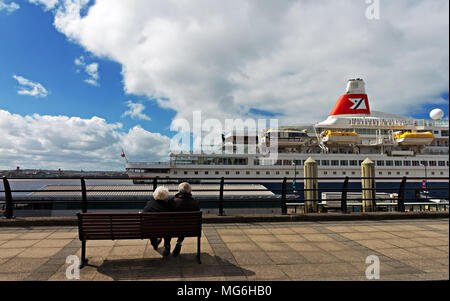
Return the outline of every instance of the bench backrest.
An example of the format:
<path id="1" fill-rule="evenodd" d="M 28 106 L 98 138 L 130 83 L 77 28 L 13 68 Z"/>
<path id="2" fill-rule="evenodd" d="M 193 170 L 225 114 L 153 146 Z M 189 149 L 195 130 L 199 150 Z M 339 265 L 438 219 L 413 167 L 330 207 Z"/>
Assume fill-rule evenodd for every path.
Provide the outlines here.
<path id="1" fill-rule="evenodd" d="M 79 239 L 83 241 L 88 240 L 142 239 L 153 237 L 163 237 L 167 236 L 176 237 L 180 236 L 189 237 L 196 237 L 201 236 L 202 211 L 196 211 L 194 212 L 156 212 L 134 213 L 78 213 Z"/>

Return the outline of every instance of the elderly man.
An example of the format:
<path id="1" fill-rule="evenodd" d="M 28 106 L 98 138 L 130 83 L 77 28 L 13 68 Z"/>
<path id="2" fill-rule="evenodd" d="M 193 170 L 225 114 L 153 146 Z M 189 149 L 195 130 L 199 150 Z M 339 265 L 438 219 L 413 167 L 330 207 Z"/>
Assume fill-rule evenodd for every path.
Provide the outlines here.
<path id="1" fill-rule="evenodd" d="M 155 190 L 153 194 L 153 198 L 149 201 L 147 203 L 142 212 L 166 212 L 170 211 L 169 200 L 168 201 L 169 192 L 168 188 L 163 186 L 158 186 Z M 170 253 L 170 237 L 166 237 L 164 240 L 165 252 L 164 250 L 163 256 L 168 256 Z M 157 250 L 160 243 L 162 239 L 153 237 L 149 239 L 155 251 Z"/>
<path id="2" fill-rule="evenodd" d="M 179 191 L 170 202 L 171 211 L 179 212 L 182 211 L 200 211 L 199 202 L 192 197 L 192 189 L 189 183 L 185 182 L 179 185 L 178 189 Z M 179 237 L 176 245 L 172 253 L 173 257 L 179 255 L 184 237 Z M 169 246 L 170 249 L 170 243 Z"/>

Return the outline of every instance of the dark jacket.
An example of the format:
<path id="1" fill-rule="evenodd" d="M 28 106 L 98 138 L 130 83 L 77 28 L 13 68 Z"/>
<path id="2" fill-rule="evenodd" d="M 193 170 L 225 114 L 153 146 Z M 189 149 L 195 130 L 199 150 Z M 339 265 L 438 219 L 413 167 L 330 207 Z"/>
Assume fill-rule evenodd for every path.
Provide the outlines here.
<path id="1" fill-rule="evenodd" d="M 200 211 L 199 202 L 193 198 L 191 193 L 180 192 L 182 193 L 177 193 L 170 202 L 170 206 L 173 212 L 174 211 Z"/>
<path id="2" fill-rule="evenodd" d="M 147 203 L 143 210 L 143 212 L 166 212 L 170 211 L 169 204 L 169 202 L 168 201 L 156 200 L 152 197 L 153 198 L 149 201 Z"/>

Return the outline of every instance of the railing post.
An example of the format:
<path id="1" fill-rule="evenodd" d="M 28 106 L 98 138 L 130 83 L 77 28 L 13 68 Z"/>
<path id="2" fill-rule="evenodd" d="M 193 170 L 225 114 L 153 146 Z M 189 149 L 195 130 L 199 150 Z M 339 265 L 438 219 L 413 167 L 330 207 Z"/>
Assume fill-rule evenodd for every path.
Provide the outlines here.
<path id="1" fill-rule="evenodd" d="M 342 213 L 347 213 L 347 198 L 348 186 L 349 178 L 350 177 L 346 176 L 344 182 L 342 190 L 341 199 L 341 209 Z"/>
<path id="2" fill-rule="evenodd" d="M 407 178 L 408 177 L 404 176 L 400 185 L 399 191 L 398 194 L 398 198 L 397 202 L 398 206 L 398 211 L 401 212 L 405 212 L 404 197 L 405 189 Z"/>
<path id="3" fill-rule="evenodd" d="M 282 185 L 281 203 L 281 209 L 282 215 L 286 215 L 287 213 L 286 196 L 286 185 L 287 181 L 286 176 L 283 180 Z"/>
<path id="4" fill-rule="evenodd" d="M 157 188 L 157 183 L 158 185 L 157 181 L 157 177 L 155 177 L 153 181 L 153 190 L 154 192 Z"/>
<path id="5" fill-rule="evenodd" d="M 5 218 L 10 219 L 14 218 L 13 213 L 13 206 L 12 195 L 9 183 L 6 176 L 3 177 L 3 182 L 5 194 Z"/>
<path id="6" fill-rule="evenodd" d="M 82 201 L 82 213 L 87 213 L 87 197 L 86 186 L 84 177 L 81 177 L 81 183 Z"/>
<path id="7" fill-rule="evenodd" d="M 224 216 L 223 207 L 223 198 L 224 182 L 224 177 L 222 177 L 220 183 L 219 201 L 219 216 Z"/>

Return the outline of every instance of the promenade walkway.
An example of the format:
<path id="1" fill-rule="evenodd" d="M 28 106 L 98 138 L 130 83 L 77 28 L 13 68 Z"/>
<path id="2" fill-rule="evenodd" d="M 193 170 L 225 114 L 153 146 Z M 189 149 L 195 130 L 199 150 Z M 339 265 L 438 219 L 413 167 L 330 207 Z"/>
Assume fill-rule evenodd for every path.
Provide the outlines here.
<path id="1" fill-rule="evenodd" d="M 204 224 L 202 242 L 202 265 L 196 264 L 196 238 L 186 238 L 180 256 L 162 259 L 162 248 L 155 252 L 147 240 L 87 241 L 89 265 L 80 271 L 80 280 L 269 280 L 366 280 L 365 271 L 369 265 L 365 261 L 368 255 L 377 255 L 381 261 L 380 280 L 449 280 L 449 219 L 444 219 L 425 220 L 350 221 L 332 222 L 301 222 L 234 224 Z M 66 256 L 71 255 L 80 256 L 81 245 L 76 227 L 43 227 L 21 228 L 1 227 L 0 232 L 0 280 L 66 280 Z"/>

